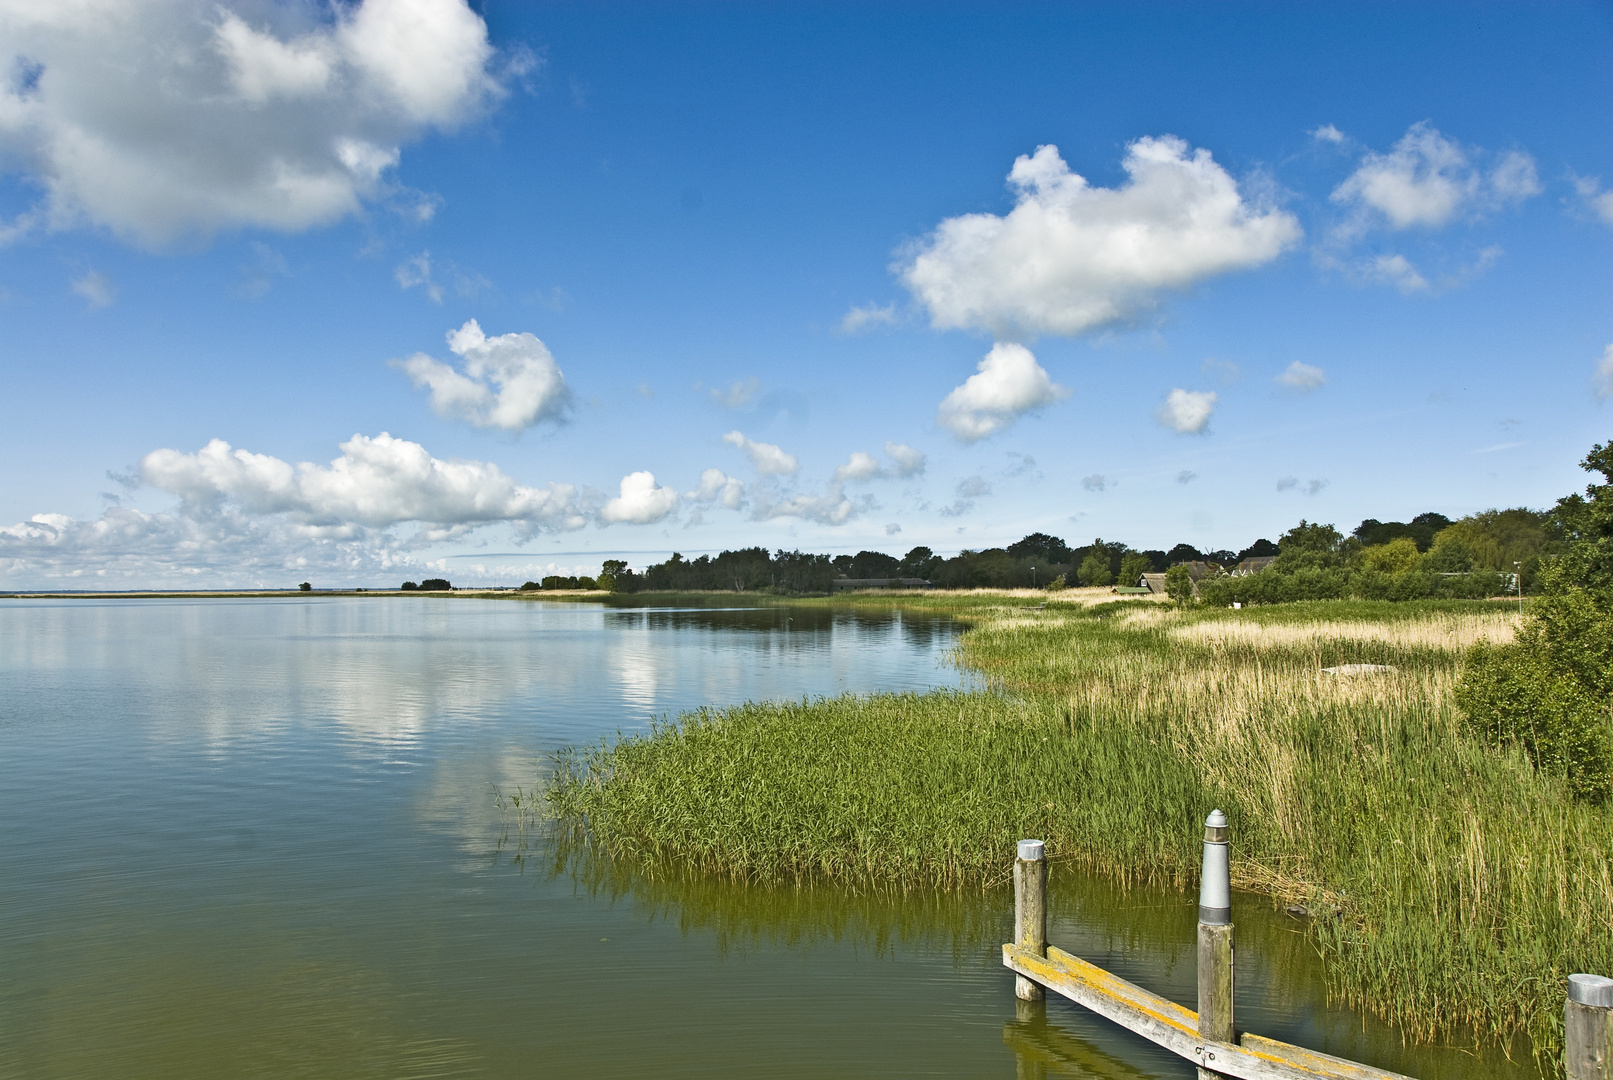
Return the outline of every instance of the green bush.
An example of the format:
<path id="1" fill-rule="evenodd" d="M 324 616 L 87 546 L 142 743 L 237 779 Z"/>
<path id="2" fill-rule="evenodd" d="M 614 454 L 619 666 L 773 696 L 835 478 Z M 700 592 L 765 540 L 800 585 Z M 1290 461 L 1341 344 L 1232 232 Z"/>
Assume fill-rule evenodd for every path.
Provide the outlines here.
<path id="1" fill-rule="evenodd" d="M 1165 575 L 1165 583 L 1168 596 L 1178 604 L 1185 605 L 1193 598 L 1194 584 L 1189 568 L 1184 564 L 1178 564 L 1169 568 Z"/>

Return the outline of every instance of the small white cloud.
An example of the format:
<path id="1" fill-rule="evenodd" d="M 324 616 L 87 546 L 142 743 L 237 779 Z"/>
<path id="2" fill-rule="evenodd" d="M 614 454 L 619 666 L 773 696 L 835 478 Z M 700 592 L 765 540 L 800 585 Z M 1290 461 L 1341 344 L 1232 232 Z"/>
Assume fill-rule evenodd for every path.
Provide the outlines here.
<path id="1" fill-rule="evenodd" d="M 1332 201 L 1355 208 L 1361 214 L 1375 212 L 1391 229 L 1438 228 L 1461 216 L 1481 213 L 1525 200 L 1541 191 L 1533 157 L 1515 150 L 1501 155 L 1487 174 L 1473 161 L 1484 152 L 1459 145 L 1425 121 L 1414 124 L 1388 154 L 1368 152 L 1355 172 L 1332 192 Z M 1359 221 L 1352 227 L 1357 231 L 1365 225 Z"/>
<path id="2" fill-rule="evenodd" d="M 1199 434 L 1205 431 L 1219 397 L 1215 391 L 1191 391 L 1178 388 L 1172 390 L 1156 412 L 1157 419 L 1166 426 L 1180 433 L 1189 434 Z"/>
<path id="3" fill-rule="evenodd" d="M 744 503 L 744 486 L 743 482 L 724 473 L 721 469 L 713 467 L 703 470 L 697 490 L 687 493 L 686 497 L 692 501 L 703 504 L 717 503 L 728 509 L 739 509 Z"/>
<path id="4" fill-rule="evenodd" d="M 889 523 L 884 528 L 885 535 L 892 536 L 899 534 L 902 530 L 901 525 L 897 523 Z"/>
<path id="5" fill-rule="evenodd" d="M 1527 445 L 1527 442 L 1517 441 L 1513 441 L 1489 446 L 1471 451 L 1474 455 L 1500 452 L 1521 447 Z"/>
<path id="6" fill-rule="evenodd" d="M 1369 280 L 1394 286 L 1399 292 L 1407 295 L 1429 291 L 1429 283 L 1410 261 L 1400 254 L 1380 255 L 1361 265 L 1361 275 Z"/>
<path id="7" fill-rule="evenodd" d="M 1346 135 L 1330 122 L 1309 132 L 1316 141 L 1334 144 L 1342 144 L 1346 139 Z"/>
<path id="8" fill-rule="evenodd" d="M 1069 169 L 1053 144 L 1017 158 L 1007 180 L 1016 193 L 1016 207 L 1006 216 L 978 213 L 945 219 L 897 268 L 903 282 L 928 310 L 935 328 L 977 328 L 1007 338 L 1044 333 L 1074 335 L 1131 319 L 1154 305 L 1161 290 L 1184 288 L 1212 276 L 1266 264 L 1301 238 L 1298 220 L 1287 212 L 1246 202 L 1235 181 L 1205 151 L 1171 135 L 1131 142 L 1123 163 L 1129 179 L 1119 188 L 1096 187 Z"/>
<path id="9" fill-rule="evenodd" d="M 885 453 L 894 463 L 896 477 L 907 478 L 923 474 L 926 468 L 927 458 L 923 452 L 905 444 L 888 441 L 884 444 Z"/>
<path id="10" fill-rule="evenodd" d="M 722 441 L 739 449 L 749 458 L 755 468 L 763 475 L 785 475 L 795 473 L 799 468 L 799 460 L 793 455 L 785 452 L 777 445 L 752 441 L 736 430 L 724 435 Z"/>
<path id="11" fill-rule="evenodd" d="M 1302 485 L 1300 480 L 1293 476 L 1286 476 L 1277 481 L 1276 490 L 1280 492 L 1301 489 L 1307 495 L 1314 496 L 1329 485 L 1329 481 L 1325 479 L 1311 479 Z"/>
<path id="12" fill-rule="evenodd" d="M 874 506 L 869 500 L 854 501 L 846 497 L 839 485 L 831 484 L 823 495 L 800 494 L 773 501 L 758 501 L 754 513 L 756 520 L 767 520 L 785 517 L 792 517 L 828 525 L 841 525 L 855 518 L 864 510 Z"/>
<path id="13" fill-rule="evenodd" d="M 394 277 L 401 289 L 406 290 L 422 285 L 426 296 L 435 303 L 441 303 L 444 293 L 442 286 L 435 282 L 432 275 L 431 258 L 429 251 L 425 251 L 398 265 L 394 270 Z"/>
<path id="14" fill-rule="evenodd" d="M 653 474 L 648 471 L 636 471 L 620 480 L 619 496 L 606 502 L 599 512 L 600 521 L 604 524 L 618 523 L 649 524 L 662 520 L 675 510 L 679 501 L 679 492 L 669 487 L 657 486 Z"/>
<path id="15" fill-rule="evenodd" d="M 91 308 L 101 308 L 111 305 L 115 298 L 115 290 L 112 281 L 105 275 L 93 269 L 71 283 L 72 291 L 86 300 Z"/>
<path id="16" fill-rule="evenodd" d="M 459 328 L 446 334 L 450 350 L 464 359 L 464 372 L 422 353 L 392 363 L 406 372 L 415 386 L 430 389 L 432 408 L 442 416 L 465 420 L 476 426 L 518 431 L 544 421 L 562 423 L 572 403 L 572 395 L 557 364 L 542 341 L 530 333 L 511 333 L 488 339 L 474 318 Z"/>
<path id="17" fill-rule="evenodd" d="M 885 476 L 885 471 L 875 457 L 862 451 L 855 451 L 850 456 L 846 464 L 837 467 L 833 474 L 833 479 L 838 482 L 855 481 L 865 481 Z"/>
<path id="18" fill-rule="evenodd" d="M 1190 470 L 1181 470 L 1176 477 L 1177 484 L 1187 484 L 1197 479 L 1198 474 Z"/>
<path id="19" fill-rule="evenodd" d="M 726 389 L 713 388 L 709 392 L 714 401 L 726 408 L 733 409 L 741 409 L 753 403 L 760 394 L 761 386 L 759 379 L 754 376 L 743 380 L 736 380 Z"/>
<path id="20" fill-rule="evenodd" d="M 1574 176 L 1572 182 L 1587 211 L 1604 224 L 1613 226 L 1613 191 L 1601 191 L 1600 179 Z"/>
<path id="21" fill-rule="evenodd" d="M 1009 426 L 1022 415 L 1068 396 L 1069 390 L 1054 383 L 1027 347 L 1012 343 L 997 343 L 977 366 L 977 372 L 949 394 L 938 407 L 938 422 L 962 442 L 973 443 Z"/>
<path id="22" fill-rule="evenodd" d="M 882 307 L 871 303 L 865 306 L 853 306 L 841 320 L 840 329 L 843 333 L 852 334 L 879 327 L 892 325 L 897 321 L 896 304 L 892 302 Z"/>
<path id="23" fill-rule="evenodd" d="M 1093 492 L 1102 492 L 1108 487 L 1110 482 L 1106 477 L 1101 474 L 1092 474 L 1083 478 L 1081 482 L 1083 488 L 1088 491 Z"/>
<path id="24" fill-rule="evenodd" d="M 956 487 L 956 494 L 961 498 L 976 498 L 992 494 L 992 486 L 987 479 L 979 475 L 975 475 L 959 481 Z"/>
<path id="25" fill-rule="evenodd" d="M 1326 382 L 1324 369 L 1318 367 L 1295 360 L 1274 380 L 1284 386 L 1303 394 L 1307 394 L 1323 386 Z"/>
<path id="26" fill-rule="evenodd" d="M 1592 381 L 1593 393 L 1598 401 L 1604 401 L 1613 396 L 1613 344 L 1609 344 L 1598 362 Z"/>

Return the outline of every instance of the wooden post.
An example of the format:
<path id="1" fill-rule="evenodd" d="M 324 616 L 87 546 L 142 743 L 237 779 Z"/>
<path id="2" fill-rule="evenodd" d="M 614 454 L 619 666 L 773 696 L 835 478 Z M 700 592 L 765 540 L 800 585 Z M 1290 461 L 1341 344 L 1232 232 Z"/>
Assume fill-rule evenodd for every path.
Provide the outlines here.
<path id="1" fill-rule="evenodd" d="M 1015 898 L 1015 942 L 1019 947 L 1032 951 L 1037 957 L 1045 957 L 1047 941 L 1046 922 L 1046 866 L 1043 841 L 1039 840 L 1023 840 L 1018 843 L 1013 875 Z M 1045 999 L 1045 990 L 1041 985 L 1021 975 L 1016 975 L 1015 997 L 1023 1001 L 1041 1001 Z"/>
<path id="2" fill-rule="evenodd" d="M 1611 1080 L 1613 1069 L 1609 1065 L 1610 1029 L 1613 1025 L 1613 979 L 1591 974 L 1573 974 L 1569 976 L 1565 1020 L 1564 1064 L 1568 1080 Z"/>
<path id="3" fill-rule="evenodd" d="M 1227 818 L 1218 808 L 1207 817 L 1205 824 L 1197 941 L 1198 1029 L 1201 1039 L 1235 1044 L 1234 1015 L 1234 958 L 1233 929 L 1230 910 L 1230 880 Z M 1200 1080 L 1213 1080 L 1223 1074 L 1200 1066 L 1198 1073 Z"/>

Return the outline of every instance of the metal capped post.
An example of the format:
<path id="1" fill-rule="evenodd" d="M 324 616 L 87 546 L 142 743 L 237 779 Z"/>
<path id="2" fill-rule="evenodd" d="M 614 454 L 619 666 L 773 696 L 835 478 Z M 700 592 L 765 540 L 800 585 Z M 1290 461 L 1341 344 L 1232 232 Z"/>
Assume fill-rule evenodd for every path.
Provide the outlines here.
<path id="1" fill-rule="evenodd" d="M 1565 1020 L 1564 1064 L 1568 1080 L 1608 1080 L 1613 1074 L 1609 1064 L 1610 1046 L 1610 1030 L 1613 1026 L 1613 980 L 1599 975 L 1578 973 L 1569 976 Z"/>
<path id="2" fill-rule="evenodd" d="M 1217 808 L 1205 820 L 1197 942 L 1198 1032 L 1201 1039 L 1223 1043 L 1235 1043 L 1233 1002 L 1234 970 L 1233 930 L 1230 907 L 1230 873 L 1227 817 Z M 1201 1066 L 1198 1073 L 1201 1080 L 1223 1075 Z"/>
<path id="3" fill-rule="evenodd" d="M 1026 839 L 1018 843 L 1013 875 L 1015 898 L 1015 943 L 1041 958 L 1046 955 L 1047 940 L 1046 919 L 1046 864 L 1043 840 Z M 1021 975 L 1016 975 L 1015 993 L 1018 999 L 1029 1002 L 1045 1000 L 1045 990 L 1042 985 Z"/>

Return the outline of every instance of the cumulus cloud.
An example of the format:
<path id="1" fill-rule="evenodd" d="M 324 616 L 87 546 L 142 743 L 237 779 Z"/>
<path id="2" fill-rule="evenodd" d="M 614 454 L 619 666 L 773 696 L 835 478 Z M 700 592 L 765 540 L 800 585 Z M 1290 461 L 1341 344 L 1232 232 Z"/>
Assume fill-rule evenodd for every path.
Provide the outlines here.
<path id="1" fill-rule="evenodd" d="M 1013 343 L 997 343 L 977 366 L 977 372 L 949 394 L 938 407 L 937 421 L 963 443 L 973 443 L 1009 426 L 1021 415 L 1052 403 L 1069 395 L 1069 390 L 1054 383 L 1027 347 Z"/>
<path id="2" fill-rule="evenodd" d="M 86 300 L 91 308 L 99 308 L 109 306 L 115 300 L 115 289 L 110 279 L 105 275 L 92 269 L 71 283 L 72 291 Z"/>
<path id="3" fill-rule="evenodd" d="M 1016 205 L 1006 216 L 978 213 L 946 219 L 897 266 L 901 279 L 928 311 L 936 328 L 978 328 L 1006 338 L 1043 333 L 1077 334 L 1130 319 L 1154 305 L 1160 290 L 1186 287 L 1212 276 L 1266 264 L 1299 240 L 1302 230 L 1293 214 L 1246 201 L 1233 178 L 1203 149 L 1194 150 L 1180 138 L 1165 136 L 1133 141 L 1122 164 L 1129 178 L 1120 188 L 1095 187 L 1070 169 L 1052 144 L 1017 158 L 1007 180 L 1016 193 Z"/>
<path id="4" fill-rule="evenodd" d="M 785 452 L 777 445 L 752 441 L 737 430 L 733 430 L 722 437 L 724 442 L 744 452 L 759 473 L 765 476 L 794 474 L 799 468 L 799 460 L 793 455 Z"/>
<path id="5" fill-rule="evenodd" d="M 662 520 L 675 510 L 679 501 L 679 494 L 675 489 L 656 485 L 654 475 L 648 471 L 637 471 L 623 478 L 620 483 L 618 496 L 607 501 L 598 514 L 602 524 L 622 523 L 649 524 Z"/>
<path id="6" fill-rule="evenodd" d="M 923 474 L 928 460 L 923 452 L 905 444 L 888 441 L 884 445 L 885 454 L 893 461 L 895 475 L 901 478 L 907 478 Z"/>
<path id="7" fill-rule="evenodd" d="M 1162 424 L 1180 433 L 1189 434 L 1204 433 L 1219 397 L 1215 391 L 1193 391 L 1177 388 L 1172 390 L 1156 412 L 1156 416 Z"/>
<path id="8" fill-rule="evenodd" d="M 396 189 L 386 178 L 406 145 L 430 129 L 449 130 L 503 95 L 484 21 L 462 0 L 366 0 L 354 5 L 209 3 L 198 0 L 152 0 L 139 4 L 39 4 L 14 2 L 0 6 L 0 35 L 10 56 L 28 58 L 29 76 L 0 89 L 0 147 L 11 170 L 26 175 L 46 194 L 7 230 L 13 237 L 33 229 L 95 224 L 143 247 L 164 247 L 185 239 L 204 240 L 219 230 L 254 227 L 293 232 L 334 222 Z"/>
<path id="9" fill-rule="evenodd" d="M 877 459 L 868 453 L 861 451 L 855 451 L 850 456 L 847 463 L 836 468 L 832 477 L 837 481 L 864 481 L 885 476 L 885 471 Z"/>
<path id="10" fill-rule="evenodd" d="M 440 460 L 431 456 L 422 445 L 381 433 L 375 437 L 356 435 L 340 445 L 341 455 L 326 467 L 306 462 L 297 464 L 235 448 L 217 438 L 192 454 L 165 448 L 149 452 L 138 467 L 143 483 L 178 496 L 192 516 L 227 503 L 253 516 L 278 515 L 345 536 L 356 536 L 365 528 L 385 528 L 410 521 L 437 526 L 473 526 L 497 521 L 518 522 L 533 531 L 577 529 L 586 524 L 572 485 L 553 483 L 541 488 L 518 484 L 492 463 L 470 460 Z"/>
<path id="11" fill-rule="evenodd" d="M 1613 396 L 1613 344 L 1609 344 L 1597 364 L 1592 383 L 1593 393 L 1598 401 L 1604 401 Z"/>
<path id="12" fill-rule="evenodd" d="M 702 504 L 718 504 L 729 509 L 739 509 L 744 503 L 744 486 L 743 482 L 724 473 L 721 469 L 713 467 L 703 470 L 697 488 L 685 495 L 691 501 Z"/>
<path id="13" fill-rule="evenodd" d="M 775 499 L 758 499 L 754 512 L 756 521 L 792 517 L 828 525 L 842 525 L 875 506 L 867 497 L 855 501 L 847 497 L 839 484 L 831 483 L 823 495 L 795 494 Z"/>
<path id="14" fill-rule="evenodd" d="M 1316 141 L 1334 144 L 1343 144 L 1346 140 L 1346 136 L 1335 125 L 1328 123 L 1309 132 Z"/>
<path id="15" fill-rule="evenodd" d="M 1600 179 L 1574 176 L 1572 182 L 1585 208 L 1593 216 L 1604 224 L 1613 226 L 1613 191 L 1605 191 L 1601 189 Z"/>
<path id="16" fill-rule="evenodd" d="M 1110 482 L 1106 477 L 1101 474 L 1090 474 L 1082 479 L 1081 484 L 1084 489 L 1091 492 L 1100 492 L 1105 491 Z"/>
<path id="17" fill-rule="evenodd" d="M 1274 380 L 1282 385 L 1299 393 L 1307 394 L 1321 387 L 1326 382 L 1324 369 L 1310 365 L 1295 360 Z"/>
<path id="18" fill-rule="evenodd" d="M 1391 229 L 1438 228 L 1459 217 L 1473 216 L 1526 200 L 1542 191 L 1533 158 L 1517 150 L 1493 156 L 1449 139 L 1426 121 L 1415 123 L 1388 153 L 1367 152 L 1356 171 L 1333 191 L 1332 201 L 1355 209 L 1360 215 L 1351 228 L 1358 230 L 1370 219 L 1380 221 Z M 1486 170 L 1485 160 L 1494 161 Z"/>
<path id="19" fill-rule="evenodd" d="M 510 333 L 488 339 L 474 318 L 446 335 L 450 350 L 464 360 L 463 371 L 421 352 L 403 361 L 394 361 L 418 388 L 429 389 L 432 408 L 441 416 L 468 421 L 476 426 L 519 431 L 541 422 L 563 422 L 572 404 L 572 395 L 556 362 L 542 341 L 530 333 Z"/>
<path id="20" fill-rule="evenodd" d="M 841 320 L 840 329 L 843 333 L 851 334 L 893 324 L 897 321 L 896 306 L 894 302 L 880 306 L 871 303 L 861 307 L 853 306 Z"/>

